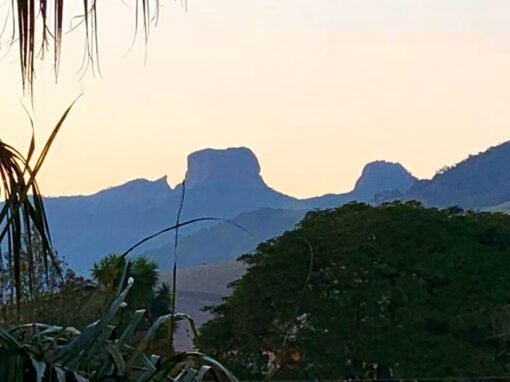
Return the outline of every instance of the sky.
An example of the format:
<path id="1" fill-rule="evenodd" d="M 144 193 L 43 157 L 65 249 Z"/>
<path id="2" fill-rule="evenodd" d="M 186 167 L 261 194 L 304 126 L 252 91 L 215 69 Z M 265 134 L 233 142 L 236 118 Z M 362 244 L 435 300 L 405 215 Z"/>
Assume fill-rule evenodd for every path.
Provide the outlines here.
<path id="1" fill-rule="evenodd" d="M 137 178 L 157 179 L 166 174 L 172 187 L 184 178 L 187 154 L 205 148 L 250 147 L 261 162 L 262 175 L 271 188 L 300 197 L 349 191 L 366 163 L 377 159 L 400 162 L 417 177 L 428 178 L 443 166 L 455 164 L 468 156 L 510 139 L 510 1 L 499 0 L 188 0 L 187 11 L 179 1 L 163 0 L 158 25 L 152 29 L 147 49 L 140 37 L 133 46 L 135 8 L 133 0 L 100 2 L 98 12 L 101 76 L 94 76 L 91 69 L 82 76 L 78 73 L 83 55 L 83 35 L 79 29 L 65 35 L 59 81 L 55 83 L 50 60 L 38 64 L 34 106 L 22 95 L 16 49 L 7 50 L 8 33 L 2 37 L 0 69 L 0 139 L 26 151 L 32 130 L 23 104 L 33 112 L 37 142 L 40 148 L 62 112 L 78 95 L 82 94 L 57 139 L 38 180 L 45 195 L 87 194 Z M 8 1 L 0 4 L 0 17 L 6 17 Z M 69 8 L 66 13 L 68 20 L 80 10 Z"/>

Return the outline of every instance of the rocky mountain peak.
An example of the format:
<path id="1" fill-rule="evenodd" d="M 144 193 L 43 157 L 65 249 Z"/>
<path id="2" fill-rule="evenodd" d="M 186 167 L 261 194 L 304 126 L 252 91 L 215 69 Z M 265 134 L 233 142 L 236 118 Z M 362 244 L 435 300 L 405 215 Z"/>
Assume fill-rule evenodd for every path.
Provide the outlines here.
<path id="1" fill-rule="evenodd" d="M 354 190 L 358 195 L 370 197 L 379 194 L 392 191 L 398 191 L 402 193 L 407 192 L 417 180 L 401 165 L 402 164 L 384 161 L 374 161 L 365 166 L 360 177 L 356 183 Z"/>
<path id="2" fill-rule="evenodd" d="M 249 149 L 244 147 L 237 148 L 217 149 L 207 149 L 195 152 L 189 155 L 186 176 L 186 185 L 188 189 L 229 185 L 233 185 L 245 187 L 264 184 L 260 174 L 260 166 L 257 158 L 253 152 Z"/>

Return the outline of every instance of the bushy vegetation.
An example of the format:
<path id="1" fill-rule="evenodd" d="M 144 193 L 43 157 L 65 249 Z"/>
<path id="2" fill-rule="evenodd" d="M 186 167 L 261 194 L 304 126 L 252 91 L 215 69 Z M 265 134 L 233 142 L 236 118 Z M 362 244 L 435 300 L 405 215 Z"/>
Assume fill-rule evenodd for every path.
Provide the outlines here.
<path id="1" fill-rule="evenodd" d="M 173 295 L 167 284 L 159 284 L 159 274 L 157 265 L 141 256 L 129 261 L 119 255 L 109 255 L 93 266 L 92 273 L 93 281 L 82 278 L 68 270 L 64 280 L 60 280 L 52 267 L 48 268 L 52 276 L 44 277 L 45 269 L 36 253 L 43 249 L 36 239 L 29 245 L 25 245 L 21 254 L 21 296 L 19 309 L 12 298 L 3 301 L 0 320 L 0 381 L 7 381 L 170 381 L 201 381 L 208 378 L 235 381 L 235 377 L 215 361 L 198 352 L 177 353 L 173 347 L 170 327 L 180 321 L 192 325 L 191 330 L 195 332 L 194 324 L 187 316 L 170 311 Z M 26 276 L 28 265 L 25 251 L 34 250 L 36 287 L 37 293 L 32 295 L 24 293 L 29 284 Z M 3 269 L 1 273 L 0 288 L 6 296 L 17 293 L 9 277 L 11 273 L 9 269 Z M 57 257 L 61 270 L 64 262 Z M 5 258 L 13 257 L 5 253 Z M 37 238 L 34 232 L 31 239 Z"/>
<path id="2" fill-rule="evenodd" d="M 30 236 L 24 234 L 24 244 L 19 254 L 20 272 L 19 292 L 12 281 L 11 259 L 14 255 L 8 252 L 4 254 L 6 267 L 0 269 L 0 290 L 3 297 L 0 313 L 0 381 L 7 381 L 161 381 L 201 381 L 208 378 L 235 381 L 235 377 L 214 360 L 198 352 L 177 353 L 173 346 L 172 335 L 178 322 L 191 326 L 192 333 L 196 333 L 193 321 L 185 315 L 171 312 L 173 293 L 166 283 L 159 285 L 159 273 L 157 264 L 141 256 L 129 261 L 126 257 L 114 254 L 107 256 L 93 266 L 91 281 L 78 276 L 68 269 L 62 280 L 58 271 L 65 269 L 65 262 L 54 253 L 56 265 L 45 267 L 40 252 L 44 250 L 39 234 L 34 230 Z M 32 267 L 33 282 L 28 282 L 28 267 Z M 20 297 L 18 306 L 14 297 L 18 292 Z M 30 250 L 34 263 L 28 262 Z M 33 291 L 30 295 L 27 291 L 30 287 Z"/>
<path id="3" fill-rule="evenodd" d="M 180 317 L 172 314 L 162 315 L 144 332 L 141 338 L 137 338 L 137 328 L 145 315 L 145 310 L 136 310 L 126 321 L 119 317 L 127 306 L 126 299 L 135 282 L 133 278 L 125 279 L 129 263 L 125 260 L 119 264 L 121 276 L 118 285 L 100 319 L 88 325 L 81 331 L 73 327 L 62 327 L 35 323 L 0 329 L 0 381 L 56 381 L 60 382 L 125 381 L 153 382 L 164 381 L 201 381 L 209 377 L 215 380 L 223 379 L 236 382 L 235 377 L 215 361 L 198 352 L 182 353 L 163 358 L 148 351 L 161 326 Z"/>
<path id="4" fill-rule="evenodd" d="M 131 312 L 142 308 L 148 310 L 151 317 L 157 317 L 169 313 L 169 307 L 171 304 L 171 294 L 168 285 L 164 284 L 157 290 L 159 279 L 159 275 L 158 264 L 140 255 L 128 264 L 127 275 L 138 281 L 132 289 L 126 301 Z M 120 281 L 119 264 L 123 263 L 120 255 L 112 254 L 105 257 L 93 266 L 91 273 L 92 277 L 100 286 L 106 290 L 112 290 Z M 158 306 L 157 300 L 161 304 L 166 295 L 166 309 L 156 308 L 156 312 L 151 312 L 151 307 L 154 302 Z"/>
<path id="5" fill-rule="evenodd" d="M 216 317 L 203 326 L 199 340 L 205 351 L 217 357 L 242 378 L 258 379 L 269 373 L 283 379 L 324 379 L 346 377 L 415 377 L 507 375 L 509 370 L 508 318 L 510 297 L 510 217 L 502 214 L 464 212 L 457 208 L 441 210 L 425 208 L 414 202 L 373 207 L 361 204 L 350 204 L 334 210 L 310 212 L 297 229 L 259 246 L 256 252 L 241 258 L 249 267 L 245 276 L 233 285 L 233 294 L 223 304 L 210 309 Z"/>

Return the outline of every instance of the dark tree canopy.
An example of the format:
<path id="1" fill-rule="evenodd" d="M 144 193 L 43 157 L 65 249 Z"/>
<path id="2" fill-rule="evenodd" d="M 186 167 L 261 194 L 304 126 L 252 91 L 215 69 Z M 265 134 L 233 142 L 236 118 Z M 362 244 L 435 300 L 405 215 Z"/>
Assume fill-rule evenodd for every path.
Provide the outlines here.
<path id="1" fill-rule="evenodd" d="M 142 308 L 149 308 L 156 295 L 156 288 L 159 278 L 159 272 L 157 264 L 140 255 L 129 263 L 126 277 L 124 282 L 127 284 L 127 278 L 132 277 L 135 282 L 126 300 L 128 304 L 128 310 L 132 311 Z M 121 256 L 115 254 L 111 254 L 101 259 L 99 262 L 95 263 L 91 271 L 92 278 L 100 285 L 107 289 L 112 290 L 118 285 L 123 276 L 120 267 L 122 260 Z M 170 299 L 168 299 L 167 306 L 170 304 Z"/>
<path id="2" fill-rule="evenodd" d="M 229 366 L 242 378 L 260 378 L 268 368 L 268 353 L 276 353 L 275 365 L 279 365 L 276 378 L 294 379 L 298 378 L 383 377 L 423 377 L 508 375 L 508 339 L 500 334 L 509 331 L 508 317 L 510 296 L 510 217 L 502 214 L 463 212 L 457 208 L 442 210 L 424 208 L 416 202 L 371 207 L 363 204 L 350 204 L 335 210 L 310 212 L 294 231 L 260 245 L 255 253 L 241 258 L 249 267 L 244 277 L 234 284 L 234 293 L 223 304 L 213 309 L 216 317 L 202 327 L 200 342 L 206 352 L 214 354 Z M 310 264 L 310 251 L 303 239 L 309 240 L 313 248 L 313 263 L 310 281 L 301 295 Z"/>

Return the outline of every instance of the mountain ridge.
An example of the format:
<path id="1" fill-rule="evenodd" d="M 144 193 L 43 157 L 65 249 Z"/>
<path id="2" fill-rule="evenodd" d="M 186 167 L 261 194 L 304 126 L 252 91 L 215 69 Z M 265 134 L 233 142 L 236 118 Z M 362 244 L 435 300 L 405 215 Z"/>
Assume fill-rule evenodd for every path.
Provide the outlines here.
<path id="1" fill-rule="evenodd" d="M 374 177 L 373 181 L 368 180 L 370 187 L 366 187 L 360 192 L 359 188 L 343 194 L 330 194 L 313 198 L 300 199 L 280 192 L 267 185 L 261 175 L 261 168 L 256 156 L 250 149 L 243 147 L 222 149 L 206 149 L 191 153 L 188 157 L 188 168 L 184 182 L 172 188 L 164 176 L 154 180 L 137 179 L 87 195 L 46 198 L 47 211 L 55 246 L 79 274 L 86 274 L 95 261 L 109 253 L 123 251 L 135 242 L 163 228 L 175 224 L 181 200 L 184 193 L 184 205 L 181 221 L 206 216 L 231 219 L 243 214 L 267 208 L 295 211 L 303 211 L 319 208 L 332 208 L 353 200 L 372 202 L 375 196 L 370 193 L 391 191 L 394 182 L 397 189 L 405 187 L 398 192 L 405 192 L 408 183 L 416 181 L 413 176 L 399 164 L 381 161 L 368 164 L 362 172 L 362 177 Z M 171 234 L 160 238 L 141 248 L 138 253 L 163 246 L 173 239 Z M 206 223 L 179 230 L 185 236 L 212 225 Z M 385 182 L 388 173 L 394 174 L 392 180 Z"/>
<path id="2" fill-rule="evenodd" d="M 492 147 L 475 155 L 471 155 L 455 165 L 438 172 L 432 179 L 417 181 L 403 197 L 396 199 L 405 200 L 419 200 L 427 206 L 446 207 L 456 205 L 466 209 L 485 209 L 510 201 L 510 141 Z"/>

